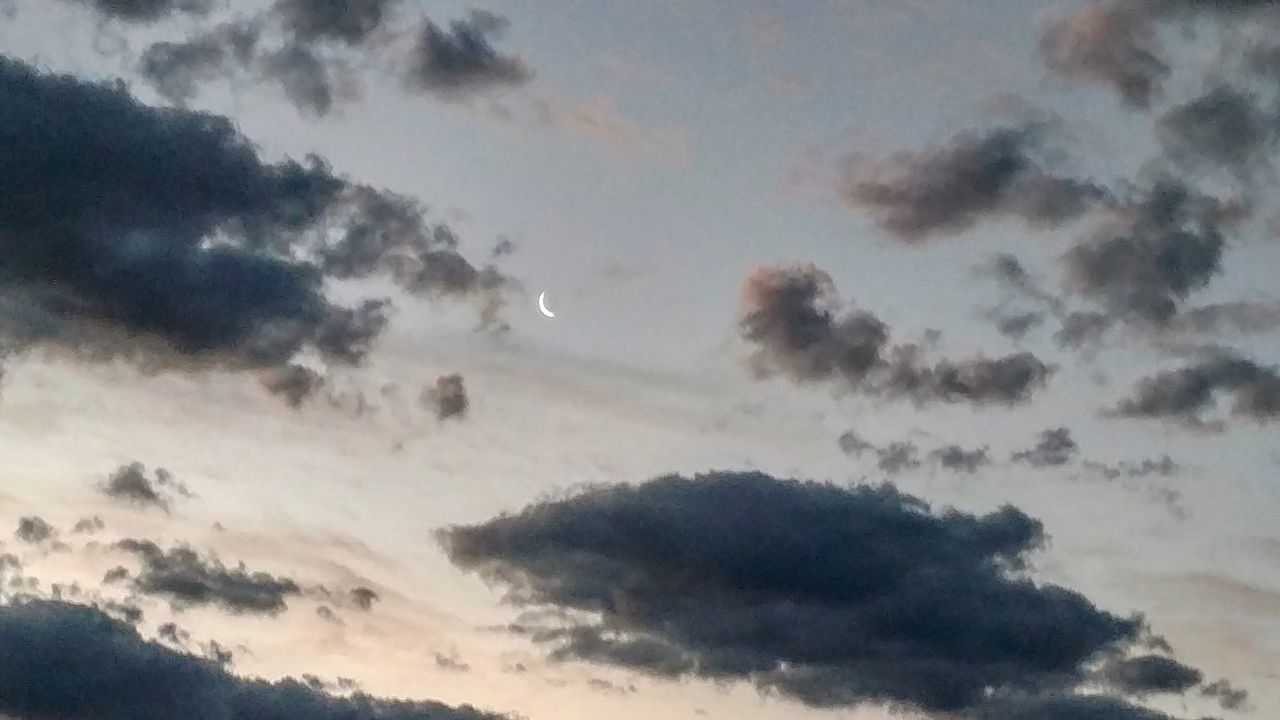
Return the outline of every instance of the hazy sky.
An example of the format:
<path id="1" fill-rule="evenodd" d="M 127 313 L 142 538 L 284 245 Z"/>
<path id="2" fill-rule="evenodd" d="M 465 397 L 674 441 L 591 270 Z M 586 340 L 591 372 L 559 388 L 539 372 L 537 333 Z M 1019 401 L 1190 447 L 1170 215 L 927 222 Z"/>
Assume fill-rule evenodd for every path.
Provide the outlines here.
<path id="1" fill-rule="evenodd" d="M 699 2 L 436 2 L 391 0 L 0 0 L 0 331 L 5 355 L 0 407 L 0 649 L 0 717 L 40 720 L 209 717 L 469 718 L 487 712 L 545 720 L 609 717 L 1079 719 L 1268 718 L 1280 713 L 1280 370 L 1276 166 L 1280 143 L 1280 14 L 1267 0 Z"/>

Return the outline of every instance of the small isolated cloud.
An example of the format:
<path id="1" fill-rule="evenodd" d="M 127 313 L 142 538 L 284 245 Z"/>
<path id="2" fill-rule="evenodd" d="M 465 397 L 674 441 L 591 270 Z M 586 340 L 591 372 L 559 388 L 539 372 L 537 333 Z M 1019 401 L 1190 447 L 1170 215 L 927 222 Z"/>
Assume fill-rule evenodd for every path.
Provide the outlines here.
<path id="1" fill-rule="evenodd" d="M 449 374 L 438 377 L 434 384 L 424 389 L 420 398 L 423 405 L 428 408 L 441 420 L 465 417 L 469 407 L 469 400 L 466 390 L 463 376 L 459 374 Z"/>
<path id="2" fill-rule="evenodd" d="M 758 375 L 782 375 L 798 382 L 826 382 L 843 389 L 889 399 L 906 398 L 920 406 L 938 402 L 980 405 L 1015 405 L 1027 401 L 1035 390 L 1045 385 L 1054 369 L 1027 352 L 992 358 L 977 356 L 958 360 L 942 359 L 929 365 L 916 345 L 891 345 L 889 327 L 871 312 L 840 305 L 830 276 L 813 265 L 758 268 L 744 283 L 740 333 L 754 348 L 750 364 Z"/>
<path id="3" fill-rule="evenodd" d="M 1262 365 L 1229 352 L 1223 352 L 1176 370 L 1161 371 L 1138 381 L 1131 396 L 1122 400 L 1110 411 L 1112 415 L 1120 417 L 1171 420 L 1193 428 L 1217 430 L 1225 426 L 1225 420 L 1206 418 L 1206 413 L 1214 407 L 1219 396 L 1226 395 L 1232 399 L 1228 416 L 1264 424 L 1280 418 L 1280 368 Z"/>
<path id="4" fill-rule="evenodd" d="M 1061 466 L 1071 462 L 1079 452 L 1078 444 L 1072 439 L 1070 429 L 1063 427 L 1045 429 L 1040 434 L 1039 439 L 1035 446 L 1029 449 L 1012 453 L 1011 461 L 1025 463 L 1033 467 Z"/>
<path id="5" fill-rule="evenodd" d="M 1247 690 L 1234 687 L 1228 680 L 1222 679 L 1205 685 L 1201 690 L 1201 696 L 1216 698 L 1221 708 L 1226 710 L 1239 711 L 1247 709 L 1249 704 L 1249 694 Z"/>
<path id="6" fill-rule="evenodd" d="M 213 556 L 204 557 L 190 547 L 178 546 L 165 551 L 149 540 L 127 539 L 117 543 L 117 547 L 135 555 L 142 561 L 142 569 L 132 580 L 132 587 L 139 592 L 167 597 L 178 606 L 216 605 L 234 613 L 253 613 L 273 615 L 286 609 L 286 598 L 301 594 L 301 589 L 296 582 L 286 577 L 278 577 L 262 572 L 251 572 L 242 565 L 230 569 Z"/>
<path id="7" fill-rule="evenodd" d="M 502 54 L 492 46 L 491 40 L 501 35 L 508 23 L 502 16 L 482 11 L 473 11 L 468 18 L 451 22 L 447 31 L 429 20 L 423 23 L 405 69 L 407 79 L 411 86 L 447 100 L 456 100 L 483 89 L 520 86 L 533 78 L 533 71 L 517 56 Z"/>
<path id="8" fill-rule="evenodd" d="M 349 595 L 352 603 L 361 610 L 367 612 L 371 610 L 374 604 L 380 600 L 379 594 L 375 591 L 367 587 L 360 586 L 350 590 Z"/>
<path id="9" fill-rule="evenodd" d="M 263 386 L 271 394 L 283 398 L 291 408 L 299 408 L 325 385 L 324 377 L 315 370 L 304 366 L 294 364 L 272 369 L 263 372 L 260 379 Z"/>
<path id="10" fill-rule="evenodd" d="M 930 454 L 930 458 L 936 461 L 941 467 L 957 472 L 973 474 L 980 468 L 991 464 L 989 449 L 985 446 L 979 448 L 967 449 L 955 444 L 933 450 Z"/>
<path id="11" fill-rule="evenodd" d="M 102 492 L 110 497 L 144 507 L 156 507 L 168 513 L 175 497 L 189 497 L 191 493 L 184 484 L 176 480 L 170 472 L 163 468 L 156 468 L 153 478 L 148 478 L 145 465 L 137 461 L 121 466 L 111 474 L 101 487 Z"/>
<path id="12" fill-rule="evenodd" d="M 15 538 L 27 544 L 38 545 L 56 539 L 58 534 L 56 528 L 39 516 L 23 516 L 19 521 L 17 528 L 14 533 Z"/>
<path id="13" fill-rule="evenodd" d="M 1163 719 L 1162 715 L 1130 703 L 1131 687 L 1103 695 L 1081 692 L 1093 678 L 1095 658 L 1125 656 L 1151 636 L 1140 617 L 1122 618 L 1097 607 L 1084 596 L 1059 586 L 1034 582 L 1022 573 L 1030 555 L 1045 539 L 1041 524 L 1009 505 L 986 515 L 933 511 L 926 502 L 889 487 L 855 487 L 777 479 L 761 473 L 719 472 L 688 478 L 671 474 L 637 485 L 596 486 L 473 525 L 450 527 L 439 534 L 451 562 L 507 589 L 506 601 L 534 611 L 519 629 L 548 649 L 553 660 L 580 660 L 630 669 L 663 678 L 700 677 L 720 682 L 738 680 L 818 708 L 848 708 L 869 705 L 975 719 L 1108 717 L 1116 720 Z"/>

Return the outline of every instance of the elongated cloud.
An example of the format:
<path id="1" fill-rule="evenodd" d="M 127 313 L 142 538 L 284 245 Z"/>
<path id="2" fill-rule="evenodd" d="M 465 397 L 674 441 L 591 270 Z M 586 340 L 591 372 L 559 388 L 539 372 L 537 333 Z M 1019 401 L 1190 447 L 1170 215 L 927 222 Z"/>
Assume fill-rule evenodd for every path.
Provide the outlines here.
<path id="1" fill-rule="evenodd" d="M 112 19 L 130 22 L 150 22 L 178 14 L 205 15 L 215 7 L 215 0 L 67 0 L 65 1 L 90 7 L 104 16 Z"/>
<path id="2" fill-rule="evenodd" d="M 906 398 L 921 406 L 937 402 L 1012 405 L 1027 401 L 1035 390 L 1045 384 L 1053 369 L 1028 352 L 996 358 L 975 357 L 959 360 L 943 359 L 929 365 L 915 345 L 891 345 L 888 326 L 871 313 L 859 309 L 841 307 L 831 277 L 813 265 L 759 268 L 744 284 L 740 328 L 743 338 L 755 347 L 750 363 L 759 375 L 779 374 L 799 382 L 828 382 L 842 388 L 891 399 Z"/>
<path id="3" fill-rule="evenodd" d="M 359 364 L 385 325 L 385 300 L 367 299 L 354 307 L 339 306 L 325 295 L 326 278 L 388 275 L 414 295 L 482 298 L 490 306 L 503 283 L 496 271 L 476 269 L 456 252 L 456 239 L 425 223 L 416 204 L 337 176 L 320 158 L 268 163 L 225 117 L 142 105 L 121 87 L 42 73 L 20 62 L 0 57 L 0 129 L 8 149 L 0 159 L 0 185 L 26 188 L 0 206 L 0 252 L 7 270 L 0 282 L 0 343 L 7 353 L 42 348 L 64 351 L 83 359 L 125 358 L 149 369 L 278 368 L 307 351 L 331 363 Z M 339 266 L 333 258 L 360 255 L 366 262 Z M 384 207 L 397 207 L 399 214 L 389 218 Z"/>
<path id="4" fill-rule="evenodd" d="M 1079 217 L 1108 196 L 1105 190 L 1096 184 L 1055 174 L 1042 156 L 1044 128 L 1031 125 L 1001 128 L 984 133 L 960 133 L 946 145 L 915 154 L 899 153 L 882 162 L 851 162 L 841 189 L 847 201 L 869 212 L 884 229 L 905 242 L 921 242 L 943 233 L 954 233 L 968 229 L 982 219 L 997 217 L 1015 217 L 1037 227 L 1055 227 Z"/>
<path id="5" fill-rule="evenodd" d="M 1068 428 L 1060 427 L 1043 430 L 1040 434 L 1038 442 L 1031 448 L 1013 453 L 1011 457 L 1012 461 L 1025 463 L 1034 467 L 1058 466 L 1066 464 L 1072 460 L 1078 453 L 1079 449 Z"/>
<path id="6" fill-rule="evenodd" d="M 127 539 L 118 543 L 118 547 L 137 556 L 142 562 L 142 570 L 132 581 L 133 587 L 139 592 L 167 597 L 179 606 L 216 605 L 236 613 L 276 614 L 286 609 L 286 598 L 301 594 L 301 588 L 291 579 L 262 572 L 252 572 L 242 567 L 228 568 L 215 557 L 203 557 L 193 549 L 181 546 L 165 551 L 150 540 Z"/>
<path id="7" fill-rule="evenodd" d="M 358 692 L 348 697 L 332 696 L 293 678 L 273 682 L 232 676 L 219 663 L 176 651 L 141 637 L 136 629 L 93 608 L 54 601 L 33 600 L 0 606 L 0 644 L 7 650 L 0 654 L 0 714 L 10 717 L 49 720 L 163 720 L 182 717 L 191 720 L 258 720 L 264 718 L 312 718 L 316 720 L 498 720 L 503 717 L 466 706 L 455 707 L 432 701 L 385 699 Z"/>
<path id="8" fill-rule="evenodd" d="M 521 607 L 569 612 L 560 622 L 521 626 L 534 641 L 547 645 L 554 659 L 577 659 L 629 668 L 657 676 L 740 680 L 820 708 L 883 705 L 970 717 L 1094 717 L 1083 710 L 1104 703 L 1118 720 L 1165 717 L 1115 697 L 1091 698 L 1076 693 L 1092 674 L 1091 661 L 1101 654 L 1123 653 L 1143 642 L 1147 631 L 1140 619 L 1115 617 L 1068 588 L 1031 582 L 1019 571 L 1045 538 L 1039 522 L 1008 506 L 984 516 L 932 511 L 926 503 L 887 486 L 850 488 L 775 478 L 759 473 L 720 472 L 694 477 L 666 476 L 638 485 L 598 486 L 474 525 L 450 527 L 439 536 L 451 561 L 506 588 L 508 601 Z M 1017 714 L 1013 706 L 1062 707 L 1062 711 Z"/>
<path id="9" fill-rule="evenodd" d="M 1230 353 L 1223 353 L 1175 370 L 1162 371 L 1139 380 L 1131 396 L 1121 401 L 1111 412 L 1120 417 L 1172 420 L 1188 426 L 1207 429 L 1220 429 L 1226 424 L 1222 418 L 1206 418 L 1206 412 L 1212 409 L 1220 395 L 1230 396 L 1232 402 L 1228 413 L 1232 417 L 1266 424 L 1280 419 L 1280 368 L 1262 365 Z"/>

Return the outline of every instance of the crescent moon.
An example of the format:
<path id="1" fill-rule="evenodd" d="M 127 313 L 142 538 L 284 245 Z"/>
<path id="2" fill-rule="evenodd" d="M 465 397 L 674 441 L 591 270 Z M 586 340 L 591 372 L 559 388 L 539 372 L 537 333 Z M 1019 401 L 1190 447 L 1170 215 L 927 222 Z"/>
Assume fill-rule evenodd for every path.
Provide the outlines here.
<path id="1" fill-rule="evenodd" d="M 539 296 L 538 301 L 538 306 L 541 313 L 548 318 L 552 318 L 556 317 L 556 314 L 547 308 L 545 301 L 546 292 L 542 292 Z"/>

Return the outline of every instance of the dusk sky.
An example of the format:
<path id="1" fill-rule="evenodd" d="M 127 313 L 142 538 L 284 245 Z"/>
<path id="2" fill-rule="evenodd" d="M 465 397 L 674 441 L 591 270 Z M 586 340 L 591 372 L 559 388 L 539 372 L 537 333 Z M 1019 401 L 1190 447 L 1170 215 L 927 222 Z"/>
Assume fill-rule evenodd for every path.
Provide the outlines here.
<path id="1" fill-rule="evenodd" d="M 19 720 L 418 720 L 727 718 L 973 720 L 1181 720 L 1280 717 L 1280 46 L 1280 4 L 1271 0 L 953 0 L 430 2 L 424 0 L 0 0 L 0 575 L 0 718 Z"/>

